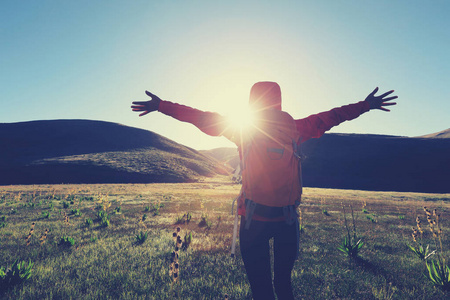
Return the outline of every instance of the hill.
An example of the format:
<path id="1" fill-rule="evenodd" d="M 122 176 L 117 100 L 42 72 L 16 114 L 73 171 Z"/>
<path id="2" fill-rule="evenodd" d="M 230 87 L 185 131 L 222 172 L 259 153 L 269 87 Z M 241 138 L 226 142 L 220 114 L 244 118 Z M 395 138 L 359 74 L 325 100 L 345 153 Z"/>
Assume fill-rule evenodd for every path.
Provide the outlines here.
<path id="1" fill-rule="evenodd" d="M 302 150 L 306 157 L 302 164 L 303 172 L 303 184 L 307 187 L 314 187 L 382 191 L 430 192 L 445 193 L 450 193 L 450 138 L 446 138 L 450 131 L 446 131 L 415 138 L 381 135 L 345 134 L 326 134 L 319 139 L 310 139 L 302 145 Z M 229 154 L 222 159 L 216 155 L 217 160 L 230 161 Z M 227 153 L 223 150 L 217 153 Z M 237 151 L 230 147 L 231 151 Z"/>
<path id="2" fill-rule="evenodd" d="M 50 120 L 0 124 L 0 184 L 105 183 L 193 182 L 200 176 L 213 176 L 217 174 L 228 174 L 240 162 L 235 148 L 222 148 L 203 151 L 199 151 L 186 147 L 153 132 L 108 122 L 85 120 Z M 321 139 L 312 139 L 303 144 L 302 149 L 306 157 L 303 163 L 303 181 L 305 186 L 331 188 L 419 192 L 450 193 L 450 128 L 440 132 L 415 138 L 392 136 L 352 134 L 325 134 Z"/>
<path id="3" fill-rule="evenodd" d="M 351 134 L 326 134 L 321 138 L 307 141 L 304 146 L 304 152 L 307 157 L 303 163 L 304 177 L 305 186 L 353 189 L 422 192 L 434 192 L 445 193 L 450 192 L 450 139 L 413 138 L 392 136 Z"/>
<path id="4" fill-rule="evenodd" d="M 207 150 L 200 150 L 199 152 L 203 154 L 211 157 L 223 163 L 229 167 L 231 171 L 237 167 L 240 161 L 239 158 L 237 148 L 221 147 L 223 148 L 218 148 Z"/>
<path id="5" fill-rule="evenodd" d="M 450 128 L 439 132 L 426 135 L 422 136 L 417 137 L 419 138 L 446 138 L 446 139 L 450 138 Z"/>
<path id="6" fill-rule="evenodd" d="M 51 120 L 14 123 L 0 123 L 0 184 L 78 183 L 123 183 L 134 182 L 138 183 L 155 182 L 182 182 L 193 181 L 200 176 L 209 176 L 228 173 L 215 160 L 200 153 L 193 149 L 186 147 L 153 132 L 108 122 L 85 120 Z"/>

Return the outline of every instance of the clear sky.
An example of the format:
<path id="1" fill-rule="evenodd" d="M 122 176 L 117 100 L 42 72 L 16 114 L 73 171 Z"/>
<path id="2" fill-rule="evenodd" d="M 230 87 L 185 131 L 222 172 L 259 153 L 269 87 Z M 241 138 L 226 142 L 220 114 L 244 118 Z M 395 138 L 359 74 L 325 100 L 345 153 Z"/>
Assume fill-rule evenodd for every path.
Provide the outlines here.
<path id="1" fill-rule="evenodd" d="M 153 113 L 140 118 L 130 108 L 132 100 L 146 100 L 145 89 L 149 90 L 162 98 L 205 110 L 227 114 L 247 103 L 251 85 L 258 81 L 276 81 L 282 86 L 283 108 L 295 118 L 301 118 L 339 106 L 362 100 L 378 85 L 383 92 L 393 89 L 399 97 L 397 106 L 391 107 L 393 112 L 372 111 L 355 120 L 334 128 L 331 132 L 385 134 L 404 136 L 419 136 L 449 128 L 450 98 L 450 1 L 386 0 L 268 1 L 32 1 L 3 0 L 0 5 L 0 123 L 53 119 L 89 119 L 109 121 L 153 131 L 195 149 L 205 149 L 233 145 L 224 138 L 208 137 L 192 125 L 179 122 L 160 113 Z"/>

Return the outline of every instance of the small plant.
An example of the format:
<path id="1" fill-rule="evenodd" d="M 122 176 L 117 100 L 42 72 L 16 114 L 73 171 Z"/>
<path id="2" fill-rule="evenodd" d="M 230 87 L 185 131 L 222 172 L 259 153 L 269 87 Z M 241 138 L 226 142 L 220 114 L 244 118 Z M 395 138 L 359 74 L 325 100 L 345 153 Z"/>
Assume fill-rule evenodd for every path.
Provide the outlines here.
<path id="1" fill-rule="evenodd" d="M 208 227 L 208 223 L 209 224 L 210 224 L 209 226 L 211 226 L 211 225 L 210 222 L 211 223 L 208 219 L 208 215 L 206 214 L 202 214 L 201 219 L 199 223 L 200 228 L 201 227 L 205 227 L 204 226 Z"/>
<path id="2" fill-rule="evenodd" d="M 367 206 L 367 202 L 365 199 L 362 204 L 362 211 L 363 213 L 367 213 L 366 206 Z"/>
<path id="3" fill-rule="evenodd" d="M 72 215 L 77 216 L 81 216 L 82 214 L 80 210 L 81 209 L 72 209 L 71 212 Z"/>
<path id="4" fill-rule="evenodd" d="M 323 196 L 321 199 L 322 214 L 326 215 L 324 216 L 329 216 L 329 214 L 326 208 L 325 207 L 325 199 Z"/>
<path id="5" fill-rule="evenodd" d="M 100 227 L 108 227 L 110 224 L 110 215 L 106 212 L 107 211 L 101 210 L 97 212 L 97 218 L 100 222 Z"/>
<path id="6" fill-rule="evenodd" d="M 145 212 L 149 212 L 150 210 L 150 206 L 145 206 L 144 211 Z"/>
<path id="7" fill-rule="evenodd" d="M 368 215 L 367 214 L 366 218 L 373 223 L 376 223 L 376 218 L 375 220 L 372 216 Z"/>
<path id="8" fill-rule="evenodd" d="M 305 227 L 303 223 L 303 218 L 301 209 L 298 209 L 298 211 L 299 219 L 298 217 L 299 223 L 299 232 L 302 233 L 305 229 Z"/>
<path id="9" fill-rule="evenodd" d="M 70 203 L 65 201 L 63 201 L 62 204 L 63 204 L 63 208 L 66 209 L 70 207 Z"/>
<path id="10" fill-rule="evenodd" d="M 439 287 L 443 290 L 450 291 L 450 266 L 446 263 L 446 259 L 443 254 L 444 252 L 442 244 L 442 230 L 440 227 L 440 216 L 434 208 L 433 213 L 424 206 L 424 210 L 427 216 L 427 219 L 431 233 L 432 233 L 436 248 L 438 249 L 436 252 L 437 259 L 430 262 L 426 261 L 427 272 L 427 277 L 435 286 Z"/>
<path id="11" fill-rule="evenodd" d="M 42 216 L 41 217 L 45 219 L 49 219 L 50 215 L 50 212 L 46 211 L 48 212 L 42 212 Z"/>
<path id="12" fill-rule="evenodd" d="M 193 238 L 192 236 L 192 232 L 189 232 L 189 234 L 186 234 L 184 237 L 184 242 L 182 244 L 181 250 L 186 251 L 189 247 L 192 242 Z"/>
<path id="13" fill-rule="evenodd" d="M 93 220 L 91 218 L 87 218 L 85 221 L 86 228 L 87 227 L 89 227 L 93 225 Z"/>
<path id="14" fill-rule="evenodd" d="M 345 237 L 342 243 L 338 248 L 338 250 L 342 251 L 344 253 L 348 256 L 352 258 L 356 258 L 357 257 L 359 252 L 363 245 L 363 243 L 361 239 L 360 239 L 355 243 L 351 238 Z"/>
<path id="15" fill-rule="evenodd" d="M 363 208 L 362 211 L 364 214 L 368 214 L 369 213 L 367 209 Z"/>
<path id="16" fill-rule="evenodd" d="M 427 278 L 436 286 L 437 286 L 446 291 L 450 291 L 450 267 L 442 260 L 432 260 L 431 263 L 427 261 L 426 263 L 427 271 L 428 269 Z"/>
<path id="17" fill-rule="evenodd" d="M 116 214 L 120 214 L 121 212 L 121 206 L 119 206 L 114 209 L 114 210 Z"/>
<path id="18" fill-rule="evenodd" d="M 213 223 L 211 221 L 207 221 L 206 224 L 206 229 L 210 230 L 212 227 Z"/>
<path id="19" fill-rule="evenodd" d="M 101 210 L 99 210 L 96 215 L 97 216 L 97 220 L 99 221 L 103 218 L 108 216 L 108 215 L 105 211 Z"/>
<path id="20" fill-rule="evenodd" d="M 7 223 L 5 222 L 0 222 L 0 228 L 3 228 L 7 226 Z"/>
<path id="21" fill-rule="evenodd" d="M 429 245 L 428 245 L 425 247 L 422 246 L 424 245 L 419 244 L 415 246 L 408 245 L 409 249 L 421 260 L 425 261 L 426 260 L 430 257 L 436 253 L 436 250 L 430 252 L 429 249 Z"/>
<path id="22" fill-rule="evenodd" d="M 348 225 L 346 215 L 345 208 L 342 204 L 344 215 L 345 227 L 347 232 L 347 236 L 346 236 L 341 244 L 337 249 L 344 253 L 350 258 L 357 258 L 360 250 L 364 244 L 361 239 L 358 239 L 357 236 L 356 229 L 356 225 L 353 210 L 351 204 L 350 206 L 352 218 L 352 223 L 353 225 L 351 230 Z"/>
<path id="23" fill-rule="evenodd" d="M 146 209 L 148 208 L 148 211 L 153 212 L 154 217 L 155 216 L 160 214 L 160 208 L 163 206 L 158 203 L 154 203 L 156 204 L 152 204 L 151 207 L 147 206 Z"/>
<path id="24" fill-rule="evenodd" d="M 66 236 L 62 236 L 59 241 L 58 244 L 59 246 L 68 247 L 68 248 L 72 247 L 75 243 L 75 242 L 74 238 Z"/>
<path id="25" fill-rule="evenodd" d="M 182 215 L 177 215 L 175 220 L 175 224 L 184 224 L 185 222 L 184 217 L 185 219 L 186 214 Z"/>
<path id="26" fill-rule="evenodd" d="M 144 213 L 142 217 L 142 221 L 144 222 L 147 218 L 147 215 Z"/>
<path id="27" fill-rule="evenodd" d="M 135 236 L 136 245 L 137 244 L 143 244 L 147 239 L 148 234 L 146 231 L 145 233 L 141 231 L 140 233 Z"/>
<path id="28" fill-rule="evenodd" d="M 33 263 L 29 259 L 28 263 L 24 261 L 19 261 L 17 258 L 11 267 L 11 268 L 0 266 L 0 295 L 7 290 L 12 287 L 16 285 L 20 284 L 24 282 L 30 278 L 32 274 Z"/>
<path id="29" fill-rule="evenodd" d="M 416 220 L 417 228 L 412 228 L 413 231 L 412 236 L 413 240 L 415 244 L 414 246 L 408 245 L 409 249 L 421 260 L 425 261 L 427 259 L 431 256 L 435 254 L 435 250 L 430 252 L 429 250 L 429 246 L 428 244 L 425 248 L 422 244 L 423 236 L 423 230 L 421 226 L 421 221 L 419 216 L 417 216 Z"/>
<path id="30" fill-rule="evenodd" d="M 192 215 L 189 211 L 186 215 L 186 223 L 189 224 L 192 218 Z"/>
<path id="31" fill-rule="evenodd" d="M 98 209 L 101 209 L 106 212 L 111 205 L 111 203 L 108 198 L 108 195 L 98 194 L 97 198 L 98 202 L 98 207 L 101 207 Z"/>
<path id="32" fill-rule="evenodd" d="M 109 218 L 103 218 L 100 223 L 100 227 L 109 227 L 110 223 L 110 222 Z"/>

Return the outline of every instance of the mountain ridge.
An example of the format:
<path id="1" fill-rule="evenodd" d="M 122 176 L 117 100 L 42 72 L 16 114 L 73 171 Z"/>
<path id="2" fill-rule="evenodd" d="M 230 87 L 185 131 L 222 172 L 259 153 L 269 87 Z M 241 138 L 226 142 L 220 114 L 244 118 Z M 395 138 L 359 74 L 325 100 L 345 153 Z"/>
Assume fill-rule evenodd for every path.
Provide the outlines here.
<path id="1" fill-rule="evenodd" d="M 47 120 L 0 124 L 0 184 L 68 183 L 94 183 L 139 182 L 180 182 L 193 181 L 200 176 L 212 176 L 216 174 L 228 174 L 226 170 L 216 161 L 191 148 L 184 146 L 153 132 L 110 122 L 91 120 Z"/>
<path id="2" fill-rule="evenodd" d="M 236 148 L 223 148 L 200 151 L 184 146 L 153 132 L 110 122 L 91 120 L 45 120 L 13 123 L 0 123 L 0 185 L 10 184 L 71 183 L 140 183 L 163 182 L 192 182 L 203 176 L 228 175 L 240 163 Z M 414 138 L 385 135 L 328 133 L 319 139 L 312 139 L 301 145 L 306 158 L 302 164 L 304 185 L 311 187 L 395 191 L 449 193 L 450 189 L 450 138 L 446 138 L 450 129 L 436 133 Z"/>

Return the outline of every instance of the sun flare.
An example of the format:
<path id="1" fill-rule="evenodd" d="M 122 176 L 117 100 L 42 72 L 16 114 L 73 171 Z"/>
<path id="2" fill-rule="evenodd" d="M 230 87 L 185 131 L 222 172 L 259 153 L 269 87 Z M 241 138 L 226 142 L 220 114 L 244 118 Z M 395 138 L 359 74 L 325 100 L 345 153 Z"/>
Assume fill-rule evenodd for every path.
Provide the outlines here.
<path id="1" fill-rule="evenodd" d="M 242 130 L 245 130 L 250 128 L 254 126 L 255 118 L 254 113 L 247 107 L 240 107 L 242 108 L 238 109 L 232 113 L 227 115 L 227 120 L 229 124 L 230 127 Z"/>

